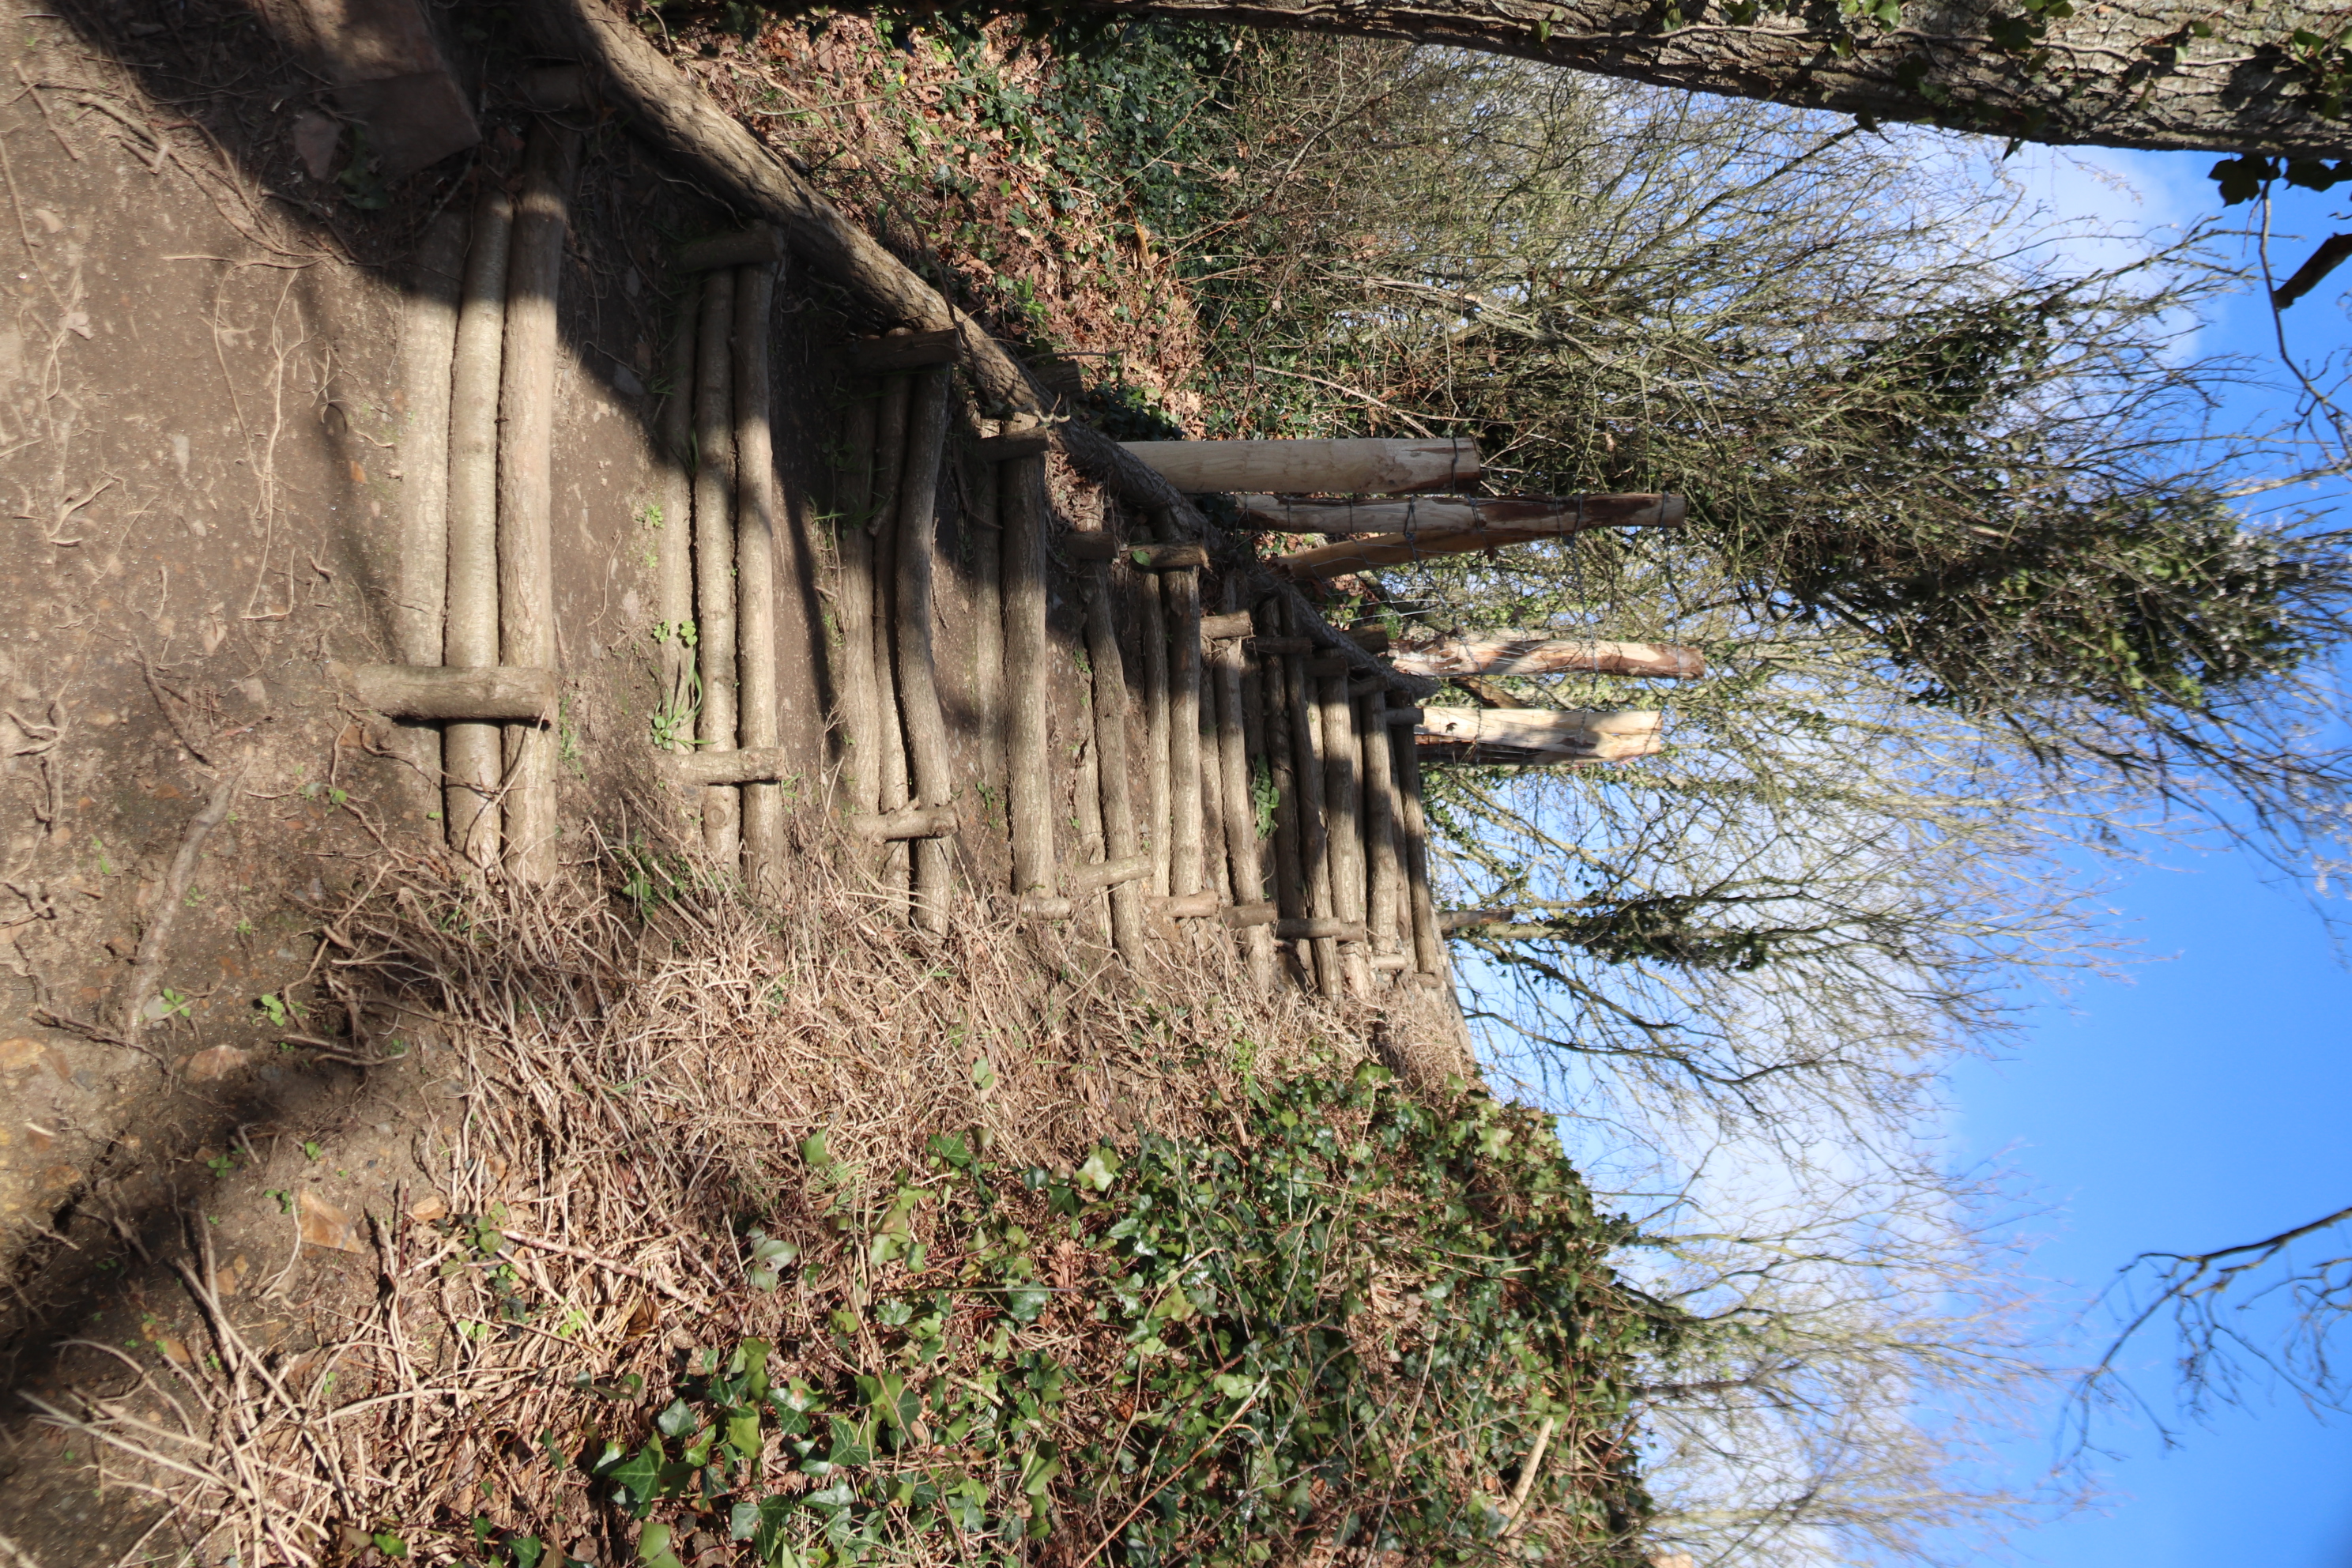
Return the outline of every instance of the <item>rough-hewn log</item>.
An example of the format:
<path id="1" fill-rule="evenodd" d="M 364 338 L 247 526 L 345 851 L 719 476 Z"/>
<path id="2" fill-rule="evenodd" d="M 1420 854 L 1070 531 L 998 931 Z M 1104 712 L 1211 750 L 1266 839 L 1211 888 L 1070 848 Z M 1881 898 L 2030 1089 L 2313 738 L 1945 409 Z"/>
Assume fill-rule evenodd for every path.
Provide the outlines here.
<path id="1" fill-rule="evenodd" d="M 1332 891 L 1331 912 L 1340 920 L 1360 924 L 1366 917 L 1366 859 L 1363 832 L 1363 785 L 1360 742 L 1345 673 L 1323 676 L 1318 682 L 1327 807 L 1327 830 Z M 1349 988 L 1357 996 L 1370 994 L 1370 974 L 1362 951 L 1352 945 L 1341 950 L 1340 960 Z"/>
<path id="2" fill-rule="evenodd" d="M 969 463 L 964 488 L 970 509 L 965 523 L 973 576 L 974 654 L 972 691 L 982 781 L 998 791 L 1003 787 L 1005 757 L 1003 620 L 1002 616 L 1003 538 L 998 462 L 983 459 Z"/>
<path id="3" fill-rule="evenodd" d="M 1202 668 L 1199 580 L 1195 570 L 1170 571 L 1162 579 L 1171 653 L 1170 694 L 1171 862 L 1171 894 L 1181 898 L 1203 889 L 1204 827 Z"/>
<path id="4" fill-rule="evenodd" d="M 449 447 L 453 359 L 466 259 L 467 224 L 465 210 L 452 205 L 428 226 L 421 243 L 403 313 L 400 353 L 403 416 L 398 443 L 402 479 L 395 549 L 397 582 L 394 632 L 396 655 L 403 663 L 426 668 L 441 665 L 447 587 Z M 442 738 L 437 729 L 418 723 L 396 731 L 393 747 L 413 770 L 399 788 L 420 821 L 442 808 Z"/>
<path id="5" fill-rule="evenodd" d="M 885 336 L 860 340 L 851 345 L 847 354 L 852 365 L 870 373 L 911 371 L 952 365 L 959 356 L 960 335 L 953 328 L 940 331 L 895 332 Z"/>
<path id="6" fill-rule="evenodd" d="M 1063 868 L 1062 884 L 1072 898 L 1082 898 L 1113 888 L 1132 884 L 1149 877 L 1151 869 L 1150 857 L 1139 854 L 1129 857 L 1107 858 L 1104 862 Z"/>
<path id="7" fill-rule="evenodd" d="M 1265 898 L 1265 887 L 1263 853 L 1251 787 L 1249 748 L 1250 720 L 1244 688 L 1244 661 L 1239 641 L 1225 639 L 1212 646 L 1209 653 L 1215 712 L 1214 774 L 1221 801 L 1223 852 L 1231 897 L 1235 904 L 1254 903 Z M 1272 942 L 1264 931 L 1252 931 L 1243 942 L 1253 978 L 1261 990 L 1270 988 L 1274 980 Z M 1248 613 L 1234 608 L 1239 603 L 1238 584 L 1228 576 L 1223 590 L 1227 613 L 1216 619 L 1248 624 Z"/>
<path id="8" fill-rule="evenodd" d="M 760 266 L 772 266 L 785 260 L 786 251 L 782 235 L 771 225 L 761 223 L 738 231 L 713 236 L 687 243 L 678 249 L 676 265 L 680 271 L 689 272 Z"/>
<path id="9" fill-rule="evenodd" d="M 1358 626 L 1346 629 L 1344 635 L 1359 647 L 1375 655 L 1388 652 L 1391 637 L 1386 627 L 1379 626 Z"/>
<path id="10" fill-rule="evenodd" d="M 958 814 L 950 808 L 915 805 L 889 813 L 854 815 L 846 824 L 852 834 L 873 842 L 934 842 L 955 835 L 959 830 Z"/>
<path id="11" fill-rule="evenodd" d="M 1055 403 L 970 313 L 953 310 L 943 298 L 680 75 L 633 23 L 598 0 L 525 0 L 521 8 L 548 54 L 577 57 L 600 75 L 614 104 L 636 120 L 650 142 L 677 154 L 704 186 L 745 210 L 782 224 L 793 248 L 820 273 L 852 292 L 874 315 L 925 330 L 955 329 L 962 334 L 963 365 L 985 405 L 1032 415 L 1049 414 Z M 1160 509 L 1192 540 L 1210 538 L 1210 523 L 1169 483 L 1113 440 L 1087 425 L 1056 425 L 1057 438 L 1073 464 L 1137 510 Z M 1310 618 L 1311 608 L 1290 580 L 1254 563 L 1244 569 L 1251 588 Z M 1390 689 L 1418 700 L 1434 693 L 1433 682 L 1395 674 Z M 1370 656 L 1356 651 L 1366 673 L 1383 673 Z M 1304 634 L 1337 641 L 1337 634 L 1322 628 Z"/>
<path id="12" fill-rule="evenodd" d="M 1092 680 L 1091 704 L 1098 772 L 1097 788 L 1104 829 L 1106 860 L 1122 863 L 1141 859 L 1132 797 L 1127 732 L 1129 693 L 1113 608 L 1113 593 L 1108 567 L 1098 564 L 1086 568 L 1085 630 Z M 1146 938 L 1142 894 L 1130 881 L 1109 888 L 1110 924 L 1114 947 L 1130 959 L 1141 956 Z"/>
<path id="13" fill-rule="evenodd" d="M 1153 862 L 1152 894 L 1164 897 L 1171 892 L 1173 824 L 1171 776 L 1170 664 L 1161 586 L 1156 578 L 1128 578 L 1129 589 L 1138 608 L 1143 668 L 1141 685 L 1145 713 L 1148 849 Z"/>
<path id="14" fill-rule="evenodd" d="M 1252 618 L 1247 611 L 1233 611 L 1228 613 L 1203 616 L 1201 628 L 1202 637 L 1204 643 L 1252 637 L 1255 629 Z"/>
<path id="15" fill-rule="evenodd" d="M 771 327 L 777 264 L 763 262 L 740 268 L 736 274 L 732 356 L 738 503 L 736 534 L 740 703 L 738 742 L 744 748 L 773 748 L 780 742 L 774 526 L 778 491 L 772 443 Z M 741 791 L 743 871 L 749 885 L 765 892 L 781 887 L 784 804 L 780 784 L 748 783 Z"/>
<path id="16" fill-rule="evenodd" d="M 778 783 L 790 776 L 790 754 L 781 746 L 772 745 L 715 752 L 656 753 L 656 769 L 663 778 L 678 787 L 695 789 L 710 786 Z"/>
<path id="17" fill-rule="evenodd" d="M 509 198 L 487 187 L 475 202 L 457 330 L 453 352 L 448 499 L 448 572 L 443 663 L 451 668 L 486 668 L 499 663 L 497 536 L 497 449 L 498 409 L 513 211 Z M 453 723 L 444 735 L 445 823 L 450 847 L 472 865 L 488 868 L 499 859 L 501 816 L 497 797 L 503 765 L 500 731 L 491 723 Z"/>
<path id="18" fill-rule="evenodd" d="M 421 721 L 469 721 L 478 723 L 553 723 L 557 711 L 559 679 L 553 668 L 502 666 L 456 668 L 379 664 L 360 666 L 348 670 L 352 697 L 362 705 L 392 718 Z"/>
<path id="19" fill-rule="evenodd" d="M 1255 931 L 1270 936 L 1269 929 L 1280 916 L 1277 904 L 1269 900 L 1235 905 L 1223 910 L 1221 917 L 1228 928 L 1239 931 Z"/>
<path id="20" fill-rule="evenodd" d="M 552 532 L 552 436 L 557 373 L 557 307 L 568 226 L 569 195 L 576 178 L 581 134 L 547 121 L 532 129 L 514 222 L 501 372 L 498 531 L 501 663 L 551 668 L 557 665 Z M 561 831 L 556 784 L 557 736 L 551 725 L 509 725 L 505 735 L 508 790 L 503 822 L 503 866 L 509 877 L 526 884 L 544 883 L 554 875 Z"/>
<path id="21" fill-rule="evenodd" d="M 1129 564 L 1141 571 L 1170 573 L 1202 568 L 1210 564 L 1208 553 L 1203 546 L 1194 543 L 1158 543 L 1129 546 L 1124 552 Z"/>
<path id="22" fill-rule="evenodd" d="M 1168 919 L 1215 919 L 1227 905 L 1219 894 L 1211 889 L 1185 895 L 1175 895 L 1152 900 L 1153 911 Z"/>
<path id="23" fill-rule="evenodd" d="M 1015 894 L 1050 898 L 1055 893 L 1052 788 L 1048 764 L 1046 693 L 1050 678 L 1046 616 L 1046 539 L 1049 517 L 1045 484 L 1045 459 L 1041 457 L 1014 459 L 1001 471 L 1000 497 L 1004 519 L 1003 595 L 1005 658 L 1008 689 L 1008 801 Z"/>
<path id="24" fill-rule="evenodd" d="M 936 557 L 938 483 L 944 458 L 949 418 L 950 369 L 942 364 L 916 374 L 908 431 L 906 469 L 899 500 L 896 621 L 899 700 L 905 724 L 913 803 L 932 808 L 946 807 L 954 794 L 949 740 L 938 693 L 934 633 L 934 564 Z M 934 839 L 916 843 L 912 854 L 912 889 L 916 923 L 933 931 L 946 930 L 950 867 L 946 847 Z"/>
<path id="25" fill-rule="evenodd" d="M 835 619 L 841 641 L 841 740 L 847 800 L 853 812 L 870 813 L 879 810 L 879 763 L 883 720 L 875 659 L 876 588 L 871 521 L 879 395 L 870 384 L 853 384 L 844 424 L 842 464 L 836 474 L 835 534 L 836 545 Z"/>
<path id="26" fill-rule="evenodd" d="M 1305 658 L 1292 654 L 1284 659 L 1285 685 L 1297 790 L 1299 861 L 1304 879 L 1303 906 L 1309 921 L 1337 917 L 1329 860 L 1327 784 L 1319 700 Z M 1326 937 L 1315 939 L 1314 963 L 1318 986 L 1325 996 L 1339 996 L 1344 985 L 1336 940 Z"/>
<path id="27" fill-rule="evenodd" d="M 1307 940 L 1316 942 L 1319 950 L 1323 943 L 1341 943 L 1360 944 L 1368 941 L 1367 928 L 1362 922 L 1328 917 L 1312 917 L 1301 920 L 1278 920 L 1273 923 L 1273 933 L 1279 941 Z"/>
<path id="28" fill-rule="evenodd" d="M 1400 823 L 1402 806 L 1396 789 L 1393 732 L 1386 721 L 1385 694 L 1376 689 L 1362 700 L 1365 719 L 1360 748 L 1365 777 L 1366 839 L 1370 858 L 1367 917 L 1376 955 L 1397 952 L 1399 935 L 1410 929 L 1404 905 L 1404 886 Z"/>
<path id="29" fill-rule="evenodd" d="M 1300 833 L 1297 808 L 1297 790 L 1289 728 L 1286 666 L 1278 657 L 1259 664 L 1255 683 L 1245 686 L 1245 702 L 1254 699 L 1257 732 L 1254 744 L 1276 797 L 1273 851 L 1275 900 L 1283 916 L 1304 917 L 1304 879 L 1299 851 Z M 1262 624 L 1278 630 L 1283 617 L 1279 606 L 1269 601 L 1257 605 L 1254 613 Z M 1294 950 L 1283 963 L 1296 964 L 1299 955 Z"/>
<path id="30" fill-rule="evenodd" d="M 402 474 L 396 560 L 398 587 L 394 617 L 396 655 L 406 665 L 436 666 L 442 662 L 444 617 L 446 597 L 451 377 L 467 240 L 467 215 L 453 205 L 429 225 L 421 243 L 403 313 L 400 360 L 404 410 L 398 443 Z M 430 777 L 438 775 L 437 745 Z"/>
<path id="31" fill-rule="evenodd" d="M 1669 525 L 1681 521 L 1682 497 L 1589 497 L 1594 504 L 1591 518 L 1454 530 L 1385 533 L 1313 548 L 1275 558 L 1270 564 L 1299 579 L 1318 579 L 1407 563 L 1435 557 L 1510 546 L 1569 535 L 1606 526 Z M 1627 503 L 1624 517 L 1606 518 L 1599 502 Z"/>
<path id="32" fill-rule="evenodd" d="M 1257 636 L 1250 638 L 1247 651 L 1254 657 L 1269 658 L 1279 656 L 1313 653 L 1321 646 L 1314 638 L 1304 637 L 1272 636 Z"/>
<path id="33" fill-rule="evenodd" d="M 1294 494 L 1381 495 L 1458 488 L 1476 481 L 1480 458 L 1473 440 L 1438 439 L 1244 440 L 1129 442 L 1121 446 L 1181 493 L 1266 491 Z"/>
<path id="34" fill-rule="evenodd" d="M 698 342 L 695 422 L 697 460 L 694 485 L 694 518 L 697 653 L 700 690 L 696 738 L 703 752 L 730 752 L 737 744 L 737 646 L 731 341 L 734 330 L 734 272 L 720 268 L 705 274 Z M 733 868 L 740 859 L 740 793 L 733 785 L 706 787 L 699 799 L 705 849 L 721 865 Z"/>
<path id="35" fill-rule="evenodd" d="M 2320 88 L 2303 37 L 2341 42 L 2345 16 L 2334 0 L 2283 0 L 2231 11 L 2182 0 L 2141 0 L 2033 12 L 1994 0 L 1952 0 L 1885 26 L 1837 10 L 1658 11 L 1641 0 L 1375 0 L 1339 6 L 1292 0 L 1081 0 L 1081 8 L 1253 27 L 1336 32 L 1503 54 L 1678 89 L 1728 93 L 1879 121 L 1908 121 L 2039 142 L 2250 153 L 2311 160 L 2352 156 L 2352 130 Z M 2340 69 L 2343 57 L 2320 42 L 2317 56 Z"/>
<path id="36" fill-rule="evenodd" d="M 975 447 L 979 455 L 985 461 L 999 462 L 1044 454 L 1052 448 L 1053 439 L 1050 434 L 1041 427 L 1009 432 L 980 440 Z"/>
<path id="37" fill-rule="evenodd" d="M 1572 671 L 1694 679 L 1706 675 L 1706 659 L 1699 650 L 1682 646 L 1591 639 L 1565 639 L 1540 633 L 1502 630 L 1470 634 L 1446 634 L 1406 638 L 1392 652 L 1396 668 L 1437 679 L 1467 675 L 1534 676 Z"/>
<path id="38" fill-rule="evenodd" d="M 1420 707 L 1403 706 L 1391 706 L 1386 710 L 1385 721 L 1391 729 L 1402 728 L 1411 729 L 1418 726 L 1423 721 L 1425 710 Z"/>
<path id="39" fill-rule="evenodd" d="M 1604 712 L 1525 709 L 1427 708 L 1418 728 L 1420 735 L 1475 747 L 1496 746 L 1570 760 L 1616 761 L 1653 754 L 1662 749 L 1663 715 L 1654 710 Z"/>
<path id="40" fill-rule="evenodd" d="M 692 538 L 695 356 L 700 328 L 701 282 L 696 278 L 687 284 L 665 364 L 668 386 L 658 418 L 660 491 L 656 563 L 663 696 L 661 712 L 670 751 L 682 752 L 692 749 L 696 658 L 686 631 L 695 614 Z"/>
<path id="41" fill-rule="evenodd" d="M 913 803 L 898 679 L 896 644 L 899 499 L 905 480 L 908 419 L 913 388 L 906 374 L 886 376 L 878 412 L 872 520 L 875 590 L 873 655 L 879 715 L 877 757 L 878 810 L 890 814 Z M 912 857 L 904 842 L 887 843 L 877 872 L 885 895 L 902 908 L 911 891 Z"/>
<path id="42" fill-rule="evenodd" d="M 1076 532 L 1066 536 L 1059 542 L 1062 553 L 1074 563 L 1089 564 L 1111 562 L 1119 559 L 1123 550 L 1115 535 L 1106 531 Z"/>
<path id="43" fill-rule="evenodd" d="M 1423 799 L 1423 782 L 1416 751 L 1408 737 L 1392 729 L 1391 733 L 1402 742 L 1393 756 L 1402 811 L 1402 826 L 1404 849 L 1408 902 L 1412 920 L 1413 947 L 1418 972 L 1433 985 L 1446 984 L 1450 978 L 1444 939 L 1431 889 L 1426 818 Z"/>
<path id="44" fill-rule="evenodd" d="M 1496 528 L 1553 529 L 1573 531 L 1577 527 L 1682 521 L 1685 513 L 1682 498 L 1672 497 L 1671 516 L 1657 516 L 1654 495 L 1528 496 L 1486 497 L 1423 495 L 1404 500 L 1309 499 L 1258 494 L 1238 497 L 1242 527 L 1247 530 L 1353 536 L 1402 533 L 1427 535 Z"/>

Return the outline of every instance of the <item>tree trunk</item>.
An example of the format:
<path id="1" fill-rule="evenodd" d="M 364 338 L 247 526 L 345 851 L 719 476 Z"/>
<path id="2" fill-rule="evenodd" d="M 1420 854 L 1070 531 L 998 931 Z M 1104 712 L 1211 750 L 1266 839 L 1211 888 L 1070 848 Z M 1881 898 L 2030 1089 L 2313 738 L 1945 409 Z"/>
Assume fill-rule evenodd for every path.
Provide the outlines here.
<path id="1" fill-rule="evenodd" d="M 1912 0 L 1892 28 L 1827 7 L 1768 6 L 1746 20 L 1738 5 L 1658 6 L 1640 0 L 1357 0 L 1342 7 L 1326 0 L 1079 0 L 1086 9 L 1290 30 L 1338 32 L 1468 48 L 1664 85 L 1825 109 L 1871 120 L 1915 121 L 2050 143 L 2232 152 L 2305 158 L 2352 156 L 2352 124 L 2321 117 L 2305 63 L 2289 55 L 2297 30 L 2331 39 L 2342 31 L 2342 6 L 2321 0 L 2281 0 L 2236 14 L 2189 0 L 2112 0 L 2045 23 L 2013 0 Z M 2343 69 L 2344 51 L 2335 48 L 2325 64 Z"/>

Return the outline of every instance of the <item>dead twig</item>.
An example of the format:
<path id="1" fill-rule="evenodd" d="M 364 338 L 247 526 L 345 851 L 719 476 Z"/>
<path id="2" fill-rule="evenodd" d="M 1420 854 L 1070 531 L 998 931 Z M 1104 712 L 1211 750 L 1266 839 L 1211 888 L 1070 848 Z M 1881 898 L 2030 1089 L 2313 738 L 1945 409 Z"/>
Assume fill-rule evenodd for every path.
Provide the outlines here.
<path id="1" fill-rule="evenodd" d="M 161 887 L 142 937 L 125 992 L 121 1029 L 128 1041 L 136 1041 L 144 1021 L 143 1016 L 161 971 L 171 932 L 197 868 L 199 854 L 205 839 L 226 817 L 252 762 L 250 752 L 243 754 L 221 774 L 204 807 L 191 820 Z"/>

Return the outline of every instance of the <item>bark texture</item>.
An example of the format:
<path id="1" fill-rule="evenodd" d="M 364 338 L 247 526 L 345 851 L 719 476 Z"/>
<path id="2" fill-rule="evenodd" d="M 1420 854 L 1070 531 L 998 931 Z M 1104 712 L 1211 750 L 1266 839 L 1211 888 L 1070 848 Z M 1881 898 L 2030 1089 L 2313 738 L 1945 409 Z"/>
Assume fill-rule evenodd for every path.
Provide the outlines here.
<path id="1" fill-rule="evenodd" d="M 1891 28 L 1823 6 L 1741 9 L 1698 0 L 1678 9 L 1639 0 L 1079 0 L 1087 10 L 1396 38 L 1468 48 L 1669 86 L 1826 109 L 1875 120 L 1916 121 L 2051 143 L 2227 152 L 2306 158 L 2352 155 L 2352 124 L 2316 112 L 2308 65 L 2291 42 L 2297 30 L 2333 39 L 2344 31 L 2341 0 L 2295 0 L 2228 10 L 2185 0 L 2110 0 L 2044 25 L 2015 0 L 1911 0 Z M 2328 63 L 2344 68 L 2340 47 Z"/>

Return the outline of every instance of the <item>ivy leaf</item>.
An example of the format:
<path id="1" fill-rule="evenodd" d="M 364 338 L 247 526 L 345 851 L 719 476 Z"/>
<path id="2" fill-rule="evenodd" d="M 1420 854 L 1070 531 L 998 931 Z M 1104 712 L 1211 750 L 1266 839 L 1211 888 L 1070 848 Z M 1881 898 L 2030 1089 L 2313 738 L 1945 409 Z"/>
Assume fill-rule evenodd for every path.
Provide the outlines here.
<path id="1" fill-rule="evenodd" d="M 1006 1310 L 1016 1321 L 1026 1324 L 1035 1321 L 1050 1302 L 1051 1293 L 1047 1288 L 1032 1283 L 1020 1283 L 1009 1287 L 1005 1295 Z"/>
<path id="2" fill-rule="evenodd" d="M 674 1438 L 680 1437 L 691 1431 L 697 1424 L 695 1414 L 682 1398 L 676 1398 L 656 1417 L 656 1426 L 662 1435 Z"/>
<path id="3" fill-rule="evenodd" d="M 2250 201 L 2261 195 L 2264 185 L 2275 174 L 2271 160 L 2252 155 L 2220 161 L 2209 172 L 2209 176 L 2216 182 L 2224 205 L 2232 205 Z"/>
<path id="4" fill-rule="evenodd" d="M 668 1524 L 655 1521 L 645 1524 L 639 1538 L 637 1548 L 637 1560 L 648 1568 L 683 1568 L 683 1564 L 670 1549 L 672 1531 Z"/>
<path id="5" fill-rule="evenodd" d="M 1097 1146 L 1078 1168 L 1073 1178 L 1073 1184 L 1082 1184 L 1098 1193 L 1106 1192 L 1114 1182 L 1119 1168 L 1119 1160 L 1116 1153 L 1105 1147 Z"/>
<path id="6" fill-rule="evenodd" d="M 642 1517 L 652 1502 L 660 1484 L 666 1456 L 657 1436 L 609 1471 L 606 1478 L 614 1483 L 614 1502 L 636 1517 Z"/>

